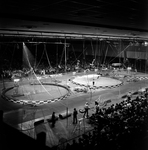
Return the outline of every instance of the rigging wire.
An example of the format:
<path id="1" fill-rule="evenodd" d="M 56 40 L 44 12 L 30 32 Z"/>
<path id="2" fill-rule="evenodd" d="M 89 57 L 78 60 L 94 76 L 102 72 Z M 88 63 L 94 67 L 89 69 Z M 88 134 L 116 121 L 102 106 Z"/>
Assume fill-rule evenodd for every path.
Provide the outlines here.
<path id="1" fill-rule="evenodd" d="M 119 97 L 121 95 L 121 87 L 119 86 L 119 88 L 118 89 L 120 89 L 118 91 L 119 92 Z M 121 50 L 121 40 L 120 40 L 120 48 L 119 48 L 119 51 L 123 52 Z M 119 63 L 120 63 L 120 54 L 122 54 L 122 53 L 119 53 Z M 124 51 L 123 51 L 124 52 Z"/>
<path id="2" fill-rule="evenodd" d="M 47 89 L 43 86 L 41 82 L 37 77 L 30 63 L 29 59 L 28 54 L 25 48 L 23 48 L 26 54 L 26 57 L 30 68 L 33 73 L 40 84 L 47 93 L 53 98 L 54 98 L 53 95 L 51 95 Z M 26 47 L 24 43 L 23 42 L 23 47 Z"/>
<path id="3" fill-rule="evenodd" d="M 83 57 L 83 68 L 86 64 L 86 51 L 84 51 L 88 48 L 86 47 L 85 49 L 85 40 L 84 38 L 82 47 Z"/>
<path id="4" fill-rule="evenodd" d="M 37 65 L 36 66 L 37 69 L 40 64 L 42 59 L 45 52 L 44 53 L 44 48 L 40 59 Z"/>
<path id="5" fill-rule="evenodd" d="M 103 57 L 102 59 L 101 54 L 103 54 L 103 52 L 105 45 L 105 41 L 103 41 L 101 42 L 100 51 L 100 63 L 101 65 L 103 61 Z"/>
<path id="6" fill-rule="evenodd" d="M 96 40 L 96 44 L 95 53 L 95 61 L 97 57 L 98 44 L 98 40 Z"/>
<path id="7" fill-rule="evenodd" d="M 49 60 L 46 48 L 45 43 L 44 45 L 44 51 L 45 51 L 48 62 L 48 65 L 51 66 L 51 64 Z M 57 87 L 58 91 L 62 97 L 61 89 L 60 91 L 59 87 L 57 84 L 57 83 L 54 84 L 57 85 L 56 87 Z M 55 75 L 54 80 L 56 80 L 56 76 Z M 64 104 L 60 102 L 61 104 L 65 106 Z M 52 79 L 50 75 L 49 77 Z"/>
<path id="8" fill-rule="evenodd" d="M 37 45 L 36 43 L 35 53 L 35 57 L 34 68 L 38 68 L 36 67 L 37 57 Z"/>
<path id="9" fill-rule="evenodd" d="M 51 68 L 52 67 L 48 56 L 45 43 L 44 44 L 44 50 L 47 58 L 48 64 Z"/>
<path id="10" fill-rule="evenodd" d="M 78 56 L 76 60 L 74 60 L 71 64 L 73 65 L 80 57 L 83 53 L 83 51 L 82 52 L 79 56 Z M 84 51 L 84 53 L 87 49 L 87 47 Z"/>
<path id="11" fill-rule="evenodd" d="M 93 58 L 95 54 L 92 42 L 92 41 L 91 39 L 91 44 L 92 52 Z"/>
<path id="12" fill-rule="evenodd" d="M 145 75 L 147 71 L 147 67 L 148 61 L 147 54 L 148 54 L 146 50 L 145 61 L 145 68 L 144 66 L 145 70 Z"/>
<path id="13" fill-rule="evenodd" d="M 104 66 L 106 59 L 106 58 L 108 51 L 108 45 L 106 49 L 104 61 L 102 67 Z"/>
<path id="14" fill-rule="evenodd" d="M 119 56 L 121 55 L 119 54 L 122 54 L 130 45 L 127 46 L 127 47 L 118 54 L 117 55 L 117 56 L 112 59 L 109 63 L 111 62 Z"/>
<path id="15" fill-rule="evenodd" d="M 45 44 L 44 43 L 44 48 L 46 56 L 48 61 L 48 64 L 51 68 L 51 63 L 50 63 L 47 52 Z M 58 88 L 58 90 L 61 96 L 62 96 L 60 89 L 59 91 L 59 86 L 57 86 Z M 54 79 L 56 79 L 55 77 Z M 57 84 L 57 83 L 56 82 L 56 84 Z"/>
<path id="16" fill-rule="evenodd" d="M 109 43 L 110 48 L 112 49 L 115 55 L 116 55 L 115 51 L 111 44 Z M 110 58 L 108 62 L 111 62 L 109 61 L 113 58 Z M 113 56 L 113 55 L 112 54 L 112 56 Z"/>
<path id="17" fill-rule="evenodd" d="M 61 66 L 64 53 L 64 46 L 63 49 L 62 54 L 59 65 Z"/>
<path id="18" fill-rule="evenodd" d="M 135 60 L 134 67 L 136 69 L 137 58 L 136 53 L 136 49 L 134 49 L 134 56 Z"/>
<path id="19" fill-rule="evenodd" d="M 72 48 L 75 58 L 76 62 L 77 60 L 77 59 L 74 49 L 73 45 L 72 44 Z"/>
<path id="20" fill-rule="evenodd" d="M 58 45 L 57 43 L 56 50 L 56 66 L 58 66 Z"/>
<path id="21" fill-rule="evenodd" d="M 98 64 L 98 65 L 101 64 L 100 60 L 101 56 L 100 51 L 101 46 L 101 42 L 100 40 L 99 45 L 98 57 L 99 55 L 98 59 L 99 57 Z M 97 65 L 97 67 L 98 67 L 98 66 Z"/>

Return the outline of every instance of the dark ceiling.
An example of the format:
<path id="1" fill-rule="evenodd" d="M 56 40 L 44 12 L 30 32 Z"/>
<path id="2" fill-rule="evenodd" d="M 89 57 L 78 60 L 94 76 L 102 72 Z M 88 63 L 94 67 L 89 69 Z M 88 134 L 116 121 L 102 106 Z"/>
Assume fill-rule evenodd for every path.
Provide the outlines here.
<path id="1" fill-rule="evenodd" d="M 63 36 L 83 37 L 87 36 L 108 37 L 144 39 L 148 40 L 148 10 L 147 12 L 148 4 L 148 0 L 85 0 L 57 0 L 39 1 L 31 0 L 33 1 L 13 0 L 4 0 L 0 2 L 0 33 L 4 35 L 27 35 L 58 36 Z"/>

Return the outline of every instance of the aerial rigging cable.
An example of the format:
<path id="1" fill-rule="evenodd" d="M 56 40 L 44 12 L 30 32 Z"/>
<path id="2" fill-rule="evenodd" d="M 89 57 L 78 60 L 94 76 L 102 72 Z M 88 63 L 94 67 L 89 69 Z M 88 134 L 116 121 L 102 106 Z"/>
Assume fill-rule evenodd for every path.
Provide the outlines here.
<path id="1" fill-rule="evenodd" d="M 108 44 L 105 52 L 105 56 L 104 60 L 103 65 L 105 64 L 106 58 L 108 51 Z"/>
<path id="2" fill-rule="evenodd" d="M 59 64 L 59 66 L 61 66 L 64 53 L 64 46 L 63 49 L 62 54 Z"/>
<path id="3" fill-rule="evenodd" d="M 121 63 L 120 56 L 122 53 L 121 40 L 120 38 L 120 43 L 119 47 L 120 45 L 119 50 L 119 63 Z M 120 85 L 118 89 L 119 89 L 118 93 L 119 91 L 119 98 L 121 94 L 121 92 Z M 123 53 L 125 50 L 124 48 Z"/>
<path id="4" fill-rule="evenodd" d="M 99 46 L 98 53 L 98 57 L 99 61 L 98 59 L 98 65 L 101 64 L 100 57 L 101 59 L 100 47 L 101 49 L 101 41 L 99 39 Z M 97 67 L 98 67 L 98 66 L 97 65 Z"/>
<path id="5" fill-rule="evenodd" d="M 119 50 L 120 52 L 122 48 L 122 43 L 121 38 L 119 43 L 120 43 L 119 47 L 120 45 Z M 122 53 L 120 53 L 119 58 L 119 63 L 121 63 L 121 57 Z M 125 51 L 124 50 L 124 52 L 125 52 Z"/>
<path id="6" fill-rule="evenodd" d="M 95 58 L 95 52 L 93 46 L 92 39 L 91 41 L 91 45 L 93 58 Z"/>
<path id="7" fill-rule="evenodd" d="M 66 38 L 65 36 L 64 45 L 65 57 L 65 74 L 67 70 L 67 50 L 66 46 L 67 48 L 66 42 Z"/>
<path id="8" fill-rule="evenodd" d="M 52 67 L 48 56 L 45 43 L 44 44 L 44 50 L 47 58 L 48 64 L 51 68 Z"/>
<path id="9" fill-rule="evenodd" d="M 36 68 L 36 67 L 37 63 L 36 65 L 37 61 L 37 45 L 36 43 L 35 52 L 35 57 L 34 68 Z"/>
<path id="10" fill-rule="evenodd" d="M 70 64 L 74 64 L 78 59 L 79 61 L 79 59 L 81 56 L 82 54 L 83 56 L 83 50 L 82 53 L 81 52 L 79 56 L 77 56 L 76 60 L 75 60 Z M 84 51 L 84 53 L 87 49 L 87 47 Z"/>
<path id="11" fill-rule="evenodd" d="M 146 48 L 145 62 L 145 68 L 144 66 L 145 70 L 145 76 L 147 74 L 147 70 L 148 60 L 148 53 Z M 145 85 L 146 87 L 146 84 Z"/>
<path id="12" fill-rule="evenodd" d="M 97 56 L 98 52 L 97 54 L 98 50 L 98 40 L 97 38 L 96 43 L 95 53 L 95 57 L 96 63 L 94 64 L 98 63 L 97 58 L 96 60 Z"/>
<path id="13" fill-rule="evenodd" d="M 46 47 L 44 43 L 44 48 L 48 62 L 48 65 L 51 67 L 50 61 L 49 60 L 48 55 L 46 51 Z M 59 86 L 57 86 L 59 92 L 61 96 L 62 95 L 60 89 L 59 91 Z M 55 76 L 54 81 L 56 78 Z M 57 83 L 56 82 L 56 84 L 57 84 Z"/>
<path id="14" fill-rule="evenodd" d="M 101 40 L 100 43 L 100 63 L 101 65 L 103 61 L 103 57 L 104 53 L 103 52 L 105 51 L 103 51 L 105 47 L 105 41 Z"/>
<path id="15" fill-rule="evenodd" d="M 129 45 L 125 48 L 123 49 L 125 50 L 120 51 L 117 55 L 117 56 L 112 59 L 109 63 L 111 62 L 116 58 L 122 54 L 120 53 L 122 53 L 131 45 Z"/>
<path id="16" fill-rule="evenodd" d="M 134 66 L 135 70 L 137 67 L 136 63 L 137 65 L 137 60 L 136 49 L 134 49 L 134 55 L 135 61 Z"/>
<path id="17" fill-rule="evenodd" d="M 49 60 L 46 48 L 45 44 L 44 43 L 44 48 L 48 62 L 48 65 L 51 66 L 51 64 Z M 60 90 L 58 85 L 56 86 L 58 90 L 58 91 L 62 97 L 62 94 Z M 65 106 L 64 104 L 60 102 L 61 104 Z M 56 76 L 53 78 L 56 79 Z M 58 82 L 54 83 L 57 84 L 57 83 Z"/>
<path id="18" fill-rule="evenodd" d="M 77 60 L 77 58 L 75 52 L 73 45 L 72 44 L 72 48 L 74 55 L 76 62 Z"/>
<path id="19" fill-rule="evenodd" d="M 58 66 L 58 45 L 57 43 L 56 50 L 56 66 Z"/>
<path id="20" fill-rule="evenodd" d="M 94 64 L 96 60 L 96 56 L 95 52 L 92 41 L 91 39 L 91 46 L 92 50 L 93 60 L 91 64 L 94 69 Z"/>
<path id="21" fill-rule="evenodd" d="M 84 52 L 85 46 L 85 40 L 83 40 L 83 48 L 82 46 L 83 54 L 83 67 L 84 67 L 86 63 L 85 56 L 85 50 Z"/>
<path id="22" fill-rule="evenodd" d="M 113 57 L 115 53 L 116 56 L 116 52 L 111 43 L 109 43 L 110 48 L 112 49 L 112 53 L 111 57 Z M 112 61 L 109 61 L 113 58 L 111 58 L 107 61 L 110 62 Z"/>
<path id="23" fill-rule="evenodd" d="M 43 51 L 40 59 L 37 65 L 36 66 L 37 69 L 40 64 L 45 52 L 43 48 Z"/>
<path id="24" fill-rule="evenodd" d="M 27 59 L 27 62 L 28 62 L 30 69 L 32 69 L 32 67 L 29 60 L 29 57 L 27 52 L 27 48 L 23 42 L 23 49 L 24 49 L 26 56 Z M 33 73 L 37 79 L 39 83 L 41 84 L 41 85 L 47 93 L 53 97 L 53 95 L 50 94 L 50 92 L 49 91 L 47 91 L 47 89 L 42 84 L 39 79 L 39 81 L 35 73 L 34 70 L 32 70 L 33 71 Z M 44 51 L 46 52 L 46 49 L 44 49 L 44 51 L 43 50 L 42 57 L 43 57 Z M 42 112 L 44 117 L 45 117 L 43 110 L 41 109 Z M 48 106 L 51 107 L 54 110 L 56 109 L 54 107 Z M 35 110 L 35 113 L 36 113 L 37 109 Z M 48 64 L 50 61 L 48 60 Z M 64 104 L 61 104 L 65 106 Z M 49 58 L 47 57 L 47 59 Z M 47 55 L 46 55 L 47 56 Z M 35 116 L 34 117 L 35 117 Z M 34 119 L 35 119 L 35 118 Z"/>
<path id="25" fill-rule="evenodd" d="M 53 95 L 51 94 L 50 93 L 42 84 L 41 82 L 36 75 L 30 63 L 29 58 L 27 51 L 27 48 L 25 44 L 23 42 L 23 49 L 25 52 L 28 64 L 29 64 L 30 69 L 31 73 L 32 71 L 33 73 L 40 84 L 47 93 L 51 96 L 52 96 L 53 99 Z"/>

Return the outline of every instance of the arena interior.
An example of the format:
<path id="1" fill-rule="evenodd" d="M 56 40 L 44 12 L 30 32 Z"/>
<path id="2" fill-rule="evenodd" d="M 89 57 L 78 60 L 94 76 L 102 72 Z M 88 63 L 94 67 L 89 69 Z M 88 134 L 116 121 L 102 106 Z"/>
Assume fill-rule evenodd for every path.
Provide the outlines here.
<path id="1" fill-rule="evenodd" d="M 44 30 L 44 28 L 35 30 L 29 27 L 27 31 L 19 28 L 14 28 L 14 24 L 11 20 L 12 28 L 9 24 L 7 29 L 7 22 L 0 26 L 0 86 L 1 94 L 0 101 L 1 123 L 1 139 L 4 150 L 11 147 L 18 148 L 36 148 L 56 150 L 81 149 L 97 149 L 104 150 L 108 149 L 121 150 L 133 149 L 136 150 L 146 150 L 148 141 L 148 40 L 146 34 L 148 31 L 144 29 L 131 28 L 126 26 L 125 28 L 117 27 L 119 34 L 114 33 L 106 35 L 107 34 L 94 33 L 95 28 L 92 24 L 92 34 L 90 30 L 78 25 L 74 27 L 70 27 L 60 24 L 55 31 L 54 21 L 50 22 L 52 31 Z M 121 32 L 127 32 L 131 31 L 136 33 L 141 32 L 139 38 L 132 34 L 129 36 Z M 112 25 L 102 27 L 112 32 L 116 32 Z M 74 124 L 74 107 L 77 111 L 77 122 Z M 64 2 L 58 1 L 54 2 L 56 6 L 68 6 L 66 5 L 59 5 Z M 73 33 L 78 27 L 82 28 L 82 32 Z M 68 3 L 76 4 L 83 5 L 76 0 Z M 115 6 L 106 0 L 105 6 Z M 86 103 L 88 107 L 88 116 L 85 117 Z M 57 31 L 66 27 L 67 32 Z M 138 7 L 136 1 L 129 1 L 133 4 Z M 84 5 L 92 6 L 89 2 Z M 39 34 L 39 30 L 42 30 L 41 35 Z M 17 24 L 22 24 L 19 20 Z M 54 120 L 52 114 L 55 113 Z M 72 30 L 70 34 L 68 30 Z M 10 18 L 7 15 L 6 19 Z M 96 2 L 93 6 L 94 9 Z"/>

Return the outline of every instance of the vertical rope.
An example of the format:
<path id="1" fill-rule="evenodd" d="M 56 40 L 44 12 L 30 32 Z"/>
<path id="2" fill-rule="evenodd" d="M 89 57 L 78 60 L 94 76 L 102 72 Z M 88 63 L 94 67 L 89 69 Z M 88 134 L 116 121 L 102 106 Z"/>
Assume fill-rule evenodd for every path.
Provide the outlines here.
<path id="1" fill-rule="evenodd" d="M 51 68 L 52 67 L 47 53 L 46 46 L 44 43 L 44 50 L 47 58 L 48 64 Z"/>
<path id="2" fill-rule="evenodd" d="M 37 65 L 36 64 L 36 68 L 39 66 L 44 54 L 45 53 L 43 49 L 43 51 L 41 57 Z"/>
<path id="3" fill-rule="evenodd" d="M 33 73 L 40 84 L 47 93 L 51 96 L 52 96 L 53 99 L 53 95 L 50 94 L 48 90 L 47 92 L 47 89 L 43 86 L 41 82 L 37 77 L 29 61 L 28 56 L 28 55 L 25 48 L 24 48 L 25 54 L 26 52 L 26 57 L 30 68 Z M 26 47 L 24 43 L 23 42 L 23 47 L 25 47 Z"/>
<path id="4" fill-rule="evenodd" d="M 36 43 L 35 55 L 34 69 L 35 67 L 36 69 L 37 61 L 37 45 Z"/>
<path id="5" fill-rule="evenodd" d="M 64 53 L 64 46 L 63 49 L 62 54 L 59 65 L 61 66 L 62 61 Z"/>
<path id="6" fill-rule="evenodd" d="M 118 54 L 117 55 L 117 56 L 112 59 L 109 63 L 111 62 L 116 58 L 129 47 L 130 45 L 127 46 L 127 47 Z"/>
<path id="7" fill-rule="evenodd" d="M 94 58 L 94 53 L 95 55 L 94 50 L 92 42 L 92 39 L 91 41 L 91 45 L 93 58 Z"/>
<path id="8" fill-rule="evenodd" d="M 85 50 L 84 52 L 85 46 L 85 41 L 83 39 L 83 48 L 82 46 L 83 54 L 83 67 L 84 67 L 86 62 L 85 61 Z"/>
<path id="9" fill-rule="evenodd" d="M 96 44 L 95 55 L 95 59 L 96 61 L 98 47 L 98 39 L 96 40 Z M 99 62 L 97 60 L 95 64 Z"/>
<path id="10" fill-rule="evenodd" d="M 99 50 L 98 57 L 99 55 L 98 59 L 99 58 L 98 62 L 100 65 L 101 61 L 100 62 L 101 58 L 100 60 L 101 57 L 101 51 L 100 53 L 101 45 L 101 41 L 99 41 Z"/>
<path id="11" fill-rule="evenodd" d="M 106 60 L 106 56 L 108 51 L 108 46 L 107 46 L 105 54 L 104 62 L 103 63 L 103 67 Z"/>
<path id="12" fill-rule="evenodd" d="M 65 39 L 64 47 L 65 55 L 65 74 L 67 70 L 67 55 L 66 42 L 66 36 Z"/>
<path id="13" fill-rule="evenodd" d="M 56 66 L 58 66 L 58 43 L 57 45 L 56 49 L 57 47 L 56 52 Z"/>

